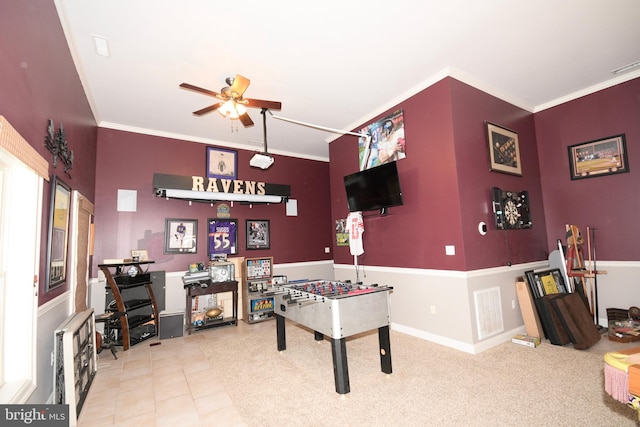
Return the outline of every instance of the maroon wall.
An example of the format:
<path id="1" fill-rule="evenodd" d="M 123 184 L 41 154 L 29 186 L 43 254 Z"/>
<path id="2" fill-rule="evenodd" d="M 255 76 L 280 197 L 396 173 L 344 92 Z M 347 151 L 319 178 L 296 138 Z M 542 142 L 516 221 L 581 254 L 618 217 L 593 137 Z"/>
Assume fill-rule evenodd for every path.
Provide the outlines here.
<path id="1" fill-rule="evenodd" d="M 50 167 L 50 173 L 61 176 L 64 181 L 92 202 L 94 198 L 96 149 L 96 124 L 89 106 L 71 56 L 53 1 L 4 1 L 0 15 L 0 38 L 3 42 L 0 53 L 0 112 L 22 136 L 31 145 L 51 164 L 53 155 L 43 146 L 49 118 L 55 121 L 56 129 L 63 123 L 69 148 L 75 153 L 71 178 L 65 175 L 60 165 L 56 168 Z M 66 285 L 49 293 L 45 292 L 45 274 L 50 187 L 49 183 L 45 181 L 43 206 L 42 243 L 40 254 L 40 277 L 39 304 L 44 303 L 68 289 Z"/>
<path id="2" fill-rule="evenodd" d="M 598 259 L 622 261 L 637 261 L 640 257 L 637 227 L 640 199 L 638 172 L 640 168 L 640 77 L 630 81 L 546 110 L 536 113 L 535 121 L 540 161 L 540 172 L 544 193 L 544 204 L 547 223 L 550 249 L 554 247 L 557 238 L 564 238 L 565 223 L 578 224 L 585 235 L 587 226 L 595 228 Z M 575 180 L 570 180 L 568 146 L 611 136 L 625 133 L 630 173 Z"/>
<path id="3" fill-rule="evenodd" d="M 449 79 L 451 86 L 452 108 L 458 183 L 457 195 L 460 199 L 461 210 L 460 214 L 464 238 L 464 252 L 466 256 L 465 270 L 471 270 L 540 260 L 548 257 L 546 245 L 546 225 L 543 206 L 542 193 L 538 170 L 538 160 L 533 115 L 529 112 L 454 79 Z M 520 230 L 496 230 L 491 202 L 491 187 L 512 191 L 528 191 L 533 228 Z M 518 133 L 520 156 L 522 164 L 522 176 L 489 171 L 489 152 L 485 126 L 485 120 Z M 487 224 L 488 232 L 484 237 L 477 231 L 480 220 Z"/>
<path id="4" fill-rule="evenodd" d="M 381 216 L 376 212 L 365 212 L 365 231 L 363 237 L 365 253 L 359 257 L 359 264 L 366 265 L 424 268 L 440 268 L 463 269 L 463 257 L 444 257 L 444 244 L 461 246 L 462 240 L 457 192 L 457 182 L 451 118 L 451 109 L 448 82 L 440 82 L 371 120 L 376 121 L 399 108 L 403 108 L 407 157 L 397 162 L 399 176 L 403 194 L 404 206 L 389 208 L 387 216 Z M 346 135 L 330 143 L 332 213 L 333 221 L 347 217 L 348 211 L 343 176 L 358 171 L 358 137 Z M 348 247 L 335 247 L 335 263 L 349 264 L 354 261 Z"/>
<path id="5" fill-rule="evenodd" d="M 206 176 L 206 144 L 197 143 L 101 128 L 98 134 L 98 164 L 96 170 L 96 231 L 94 265 L 108 258 L 125 258 L 130 256 L 130 249 L 147 249 L 158 270 L 184 271 L 190 263 L 207 261 L 207 243 L 206 232 L 207 218 L 216 218 L 216 208 L 206 204 L 164 199 L 155 196 L 152 183 L 154 173 L 187 176 Z M 324 162 L 275 155 L 275 164 L 266 170 L 249 167 L 249 161 L 254 152 L 238 150 L 237 179 L 291 185 L 291 198 L 298 200 L 298 216 L 285 216 L 285 204 L 257 205 L 250 206 L 237 203 L 231 208 L 231 217 L 239 220 L 238 244 L 240 248 L 239 257 L 273 256 L 276 263 L 302 262 L 332 259 L 332 253 L 325 254 L 324 247 L 331 247 L 331 232 L 328 179 L 330 166 Z M 197 254 L 164 255 L 164 220 L 168 218 L 198 219 Z M 269 250 L 245 250 L 245 219 L 270 219 L 271 246 Z M 117 189 L 137 190 L 137 212 L 116 212 Z"/>
<path id="6" fill-rule="evenodd" d="M 446 78 L 371 120 L 376 121 L 398 108 L 404 109 L 407 158 L 397 162 L 405 205 L 389 209 L 389 216 L 381 217 L 374 212 L 365 213 L 364 255 L 359 258 L 360 263 L 368 265 L 457 270 L 469 270 L 534 261 L 546 258 L 546 232 L 538 171 L 538 163 L 532 114 L 451 78 Z M 534 229 L 499 231 L 493 226 L 490 189 L 494 186 L 513 191 L 530 191 Z M 487 140 L 485 134 L 485 120 L 510 128 L 519 134 L 523 177 L 489 171 Z M 348 214 L 342 177 L 358 170 L 357 137 L 344 136 L 330 144 L 332 211 L 333 219 L 345 218 Z M 348 247 L 336 247 L 336 263 L 353 263 Z M 482 237 L 477 230 L 480 220 L 487 223 L 490 232 Z M 445 245 L 455 245 L 456 256 L 445 256 Z"/>

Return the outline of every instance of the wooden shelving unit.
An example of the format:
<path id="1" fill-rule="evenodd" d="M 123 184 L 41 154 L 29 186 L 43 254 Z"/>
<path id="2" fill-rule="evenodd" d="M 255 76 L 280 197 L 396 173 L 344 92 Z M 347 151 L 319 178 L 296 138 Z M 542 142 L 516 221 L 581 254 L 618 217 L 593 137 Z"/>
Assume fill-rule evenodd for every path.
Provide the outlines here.
<path id="1" fill-rule="evenodd" d="M 126 262 L 110 264 L 103 264 L 97 265 L 104 274 L 107 282 L 107 290 L 110 290 L 113 296 L 113 301 L 106 302 L 105 312 L 116 312 L 123 315 L 114 316 L 107 326 L 114 332 L 116 345 L 122 346 L 125 352 L 131 346 L 157 335 L 159 320 L 158 310 L 152 286 L 150 275 L 144 267 L 155 262 L 145 261 L 143 262 Z"/>

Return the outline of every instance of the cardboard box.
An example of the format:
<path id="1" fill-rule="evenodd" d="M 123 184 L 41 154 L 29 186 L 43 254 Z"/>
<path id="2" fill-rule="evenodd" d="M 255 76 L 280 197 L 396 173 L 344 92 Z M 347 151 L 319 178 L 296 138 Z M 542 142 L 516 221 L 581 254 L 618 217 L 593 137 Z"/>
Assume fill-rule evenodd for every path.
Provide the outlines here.
<path id="1" fill-rule="evenodd" d="M 516 292 L 525 326 L 526 335 L 534 337 L 542 338 L 544 334 L 538 313 L 534 303 L 533 297 L 530 289 L 526 281 L 523 277 L 518 277 L 516 283 Z"/>
<path id="2" fill-rule="evenodd" d="M 517 344 L 524 345 L 526 346 L 535 348 L 536 347 L 540 344 L 540 338 L 538 337 L 534 337 L 526 335 L 517 335 L 512 338 L 512 342 Z"/>

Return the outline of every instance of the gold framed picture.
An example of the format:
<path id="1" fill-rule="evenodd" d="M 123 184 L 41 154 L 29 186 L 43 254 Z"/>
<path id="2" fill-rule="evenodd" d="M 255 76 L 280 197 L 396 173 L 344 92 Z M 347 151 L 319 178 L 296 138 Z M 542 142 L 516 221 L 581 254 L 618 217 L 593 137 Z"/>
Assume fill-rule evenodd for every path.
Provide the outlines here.
<path id="1" fill-rule="evenodd" d="M 485 122 L 490 158 L 490 170 L 493 171 L 522 176 L 522 168 L 520 156 L 518 134 L 510 130 L 489 122 Z"/>

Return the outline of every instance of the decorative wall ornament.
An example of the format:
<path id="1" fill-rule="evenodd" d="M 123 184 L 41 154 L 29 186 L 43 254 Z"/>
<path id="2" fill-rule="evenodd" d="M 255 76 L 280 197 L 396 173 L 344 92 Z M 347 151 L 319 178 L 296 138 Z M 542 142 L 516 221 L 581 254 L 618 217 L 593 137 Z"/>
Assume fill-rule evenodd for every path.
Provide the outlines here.
<path id="1" fill-rule="evenodd" d="M 53 167 L 56 169 L 58 157 L 64 165 L 64 171 L 67 176 L 71 178 L 69 171 L 72 168 L 74 157 L 73 151 L 68 149 L 65 131 L 61 122 L 60 127 L 56 132 L 55 130 L 53 120 L 49 119 L 48 132 L 45 138 L 45 146 L 53 155 Z"/>

